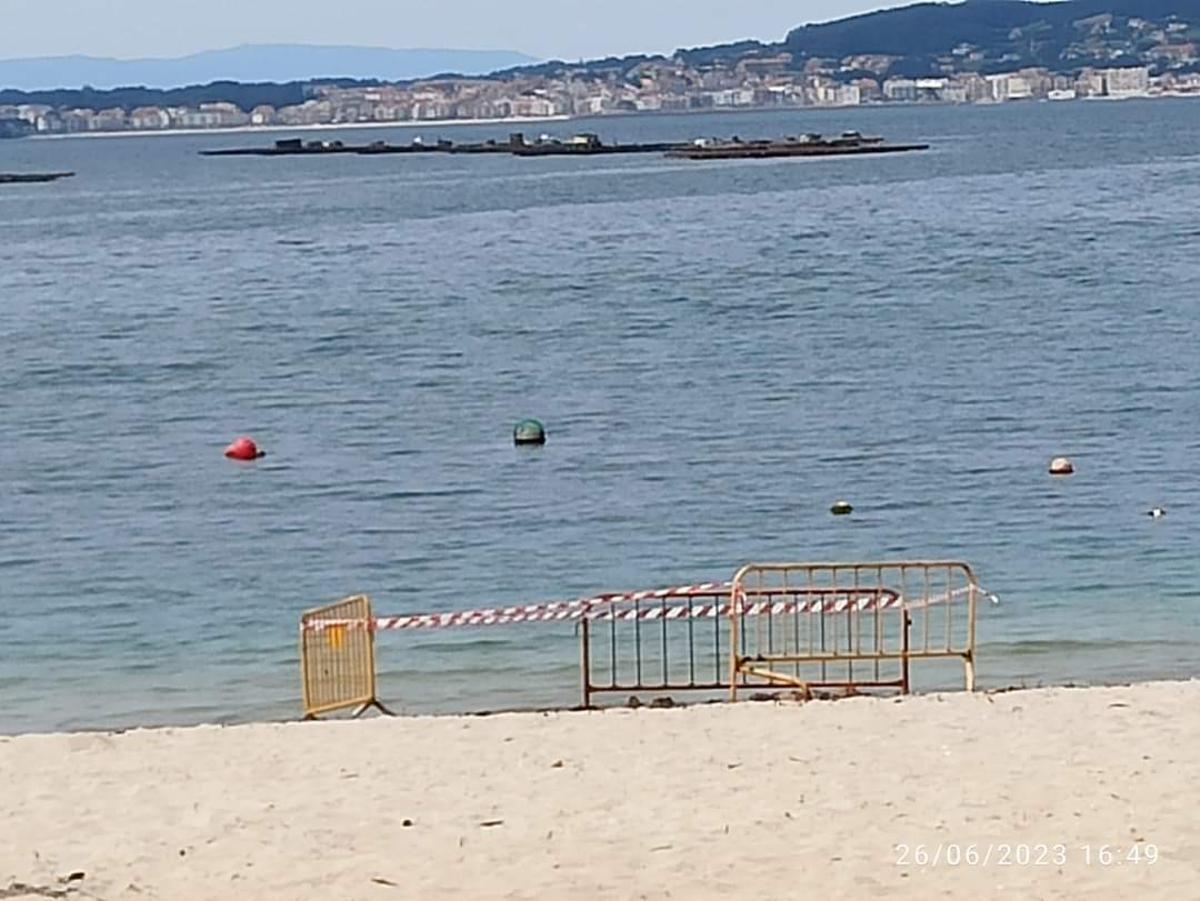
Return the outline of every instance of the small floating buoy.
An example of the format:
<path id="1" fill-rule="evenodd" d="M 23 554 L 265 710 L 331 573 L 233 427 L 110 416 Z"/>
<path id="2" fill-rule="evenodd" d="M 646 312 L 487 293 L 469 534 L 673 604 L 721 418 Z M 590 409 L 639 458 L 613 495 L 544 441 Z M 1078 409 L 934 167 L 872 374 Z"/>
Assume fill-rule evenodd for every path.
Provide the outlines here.
<path id="1" fill-rule="evenodd" d="M 839 500 L 834 503 L 831 508 L 831 513 L 835 516 L 846 516 L 852 514 L 854 509 L 851 504 L 843 500 Z"/>
<path id="2" fill-rule="evenodd" d="M 1147 515 L 1154 519 L 1160 519 L 1166 517 L 1166 511 L 1162 508 L 1156 507 L 1148 511 L 1147 510 Z"/>
<path id="3" fill-rule="evenodd" d="M 240 461 L 252 461 L 265 456 L 265 451 L 261 450 L 253 439 L 246 437 L 239 437 L 230 444 L 224 451 L 224 456 L 229 459 Z"/>
<path id="4" fill-rule="evenodd" d="M 542 445 L 546 443 L 546 433 L 545 428 L 541 422 L 535 419 L 526 419 L 517 423 L 514 428 L 513 437 L 515 445 Z"/>
<path id="5" fill-rule="evenodd" d="M 1051 461 L 1049 472 L 1052 476 L 1066 476 L 1074 474 L 1075 470 L 1074 464 L 1069 458 L 1063 457 L 1058 457 Z"/>

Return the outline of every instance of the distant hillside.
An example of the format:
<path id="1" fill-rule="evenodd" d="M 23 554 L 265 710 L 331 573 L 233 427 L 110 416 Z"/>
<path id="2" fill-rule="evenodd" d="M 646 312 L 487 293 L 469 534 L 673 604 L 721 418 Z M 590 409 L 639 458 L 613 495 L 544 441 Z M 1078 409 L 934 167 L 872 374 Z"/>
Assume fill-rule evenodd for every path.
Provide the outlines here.
<path id="1" fill-rule="evenodd" d="M 8 60 L 0 60 L 0 88 L 34 91 L 88 86 L 98 89 L 132 86 L 171 88 L 219 81 L 288 83 L 333 78 L 402 81 L 444 73 L 479 75 L 536 61 L 519 52 L 421 49 L 399 50 L 381 48 L 293 45 L 249 45 L 229 49 L 205 52 L 176 59 L 118 60 L 78 56 Z"/>
<path id="2" fill-rule="evenodd" d="M 969 0 L 959 4 L 923 3 L 856 16 L 832 22 L 800 27 L 789 33 L 783 44 L 788 50 L 811 57 L 841 57 L 858 54 L 879 54 L 914 57 L 950 53 L 960 44 L 969 43 L 997 55 L 1010 52 L 1038 54 L 1047 61 L 1058 60 L 1072 44 L 1085 43 L 1092 33 L 1091 26 L 1076 24 L 1091 18 L 1108 15 L 1122 19 L 1137 18 L 1160 23 L 1174 17 L 1186 22 L 1200 22 L 1200 0 L 1068 0 L 1064 2 L 1036 3 L 1019 0 Z"/>
<path id="3" fill-rule="evenodd" d="M 832 91 L 831 86 L 880 91 L 878 83 L 900 76 L 964 76 L 1043 68 L 1068 78 L 1086 68 L 1146 67 L 1148 76 L 1173 78 L 1200 71 L 1200 0 L 1060 0 L 1054 3 L 1019 0 L 966 0 L 960 3 L 925 2 L 797 28 L 778 43 L 748 41 L 676 51 L 672 58 L 640 55 L 575 62 L 537 62 L 512 52 L 401 50 L 299 46 L 247 46 L 174 60 L 113 61 L 78 58 L 0 62 L 0 105 L 43 104 L 59 109 L 164 106 L 192 107 L 214 101 L 229 101 L 249 113 L 255 106 L 292 107 L 314 97 L 314 82 L 346 87 L 411 82 L 435 75 L 487 76 L 493 84 L 473 87 L 466 99 L 456 87 L 447 87 L 438 95 L 439 115 L 454 117 L 507 115 L 512 108 L 595 112 L 615 103 L 622 109 L 695 108 L 736 103 L 727 92 L 750 88 L 809 97 L 804 91 Z M 577 105 L 579 83 L 606 86 L 585 105 Z M 88 85 L 70 90 L 4 90 L 6 86 L 60 85 Z M 798 95 L 794 90 L 803 79 L 820 79 L 823 85 L 807 85 Z M 523 99 L 515 100 L 505 94 L 511 84 Z M 344 114 L 359 117 L 363 110 L 352 106 Z M 417 118 L 430 115 L 426 104 Z"/>
<path id="4" fill-rule="evenodd" d="M 1066 69 L 1093 62 L 1145 62 L 1145 54 L 1162 41 L 1162 29 L 1172 21 L 1200 25 L 1200 0 L 1071 0 L 1049 3 L 1022 2 L 1018 0 L 969 0 L 960 4 L 922 3 L 794 29 L 779 47 L 801 59 L 834 58 L 875 54 L 902 58 L 908 70 L 935 70 L 940 59 L 977 55 L 982 68 L 1027 65 Z"/>

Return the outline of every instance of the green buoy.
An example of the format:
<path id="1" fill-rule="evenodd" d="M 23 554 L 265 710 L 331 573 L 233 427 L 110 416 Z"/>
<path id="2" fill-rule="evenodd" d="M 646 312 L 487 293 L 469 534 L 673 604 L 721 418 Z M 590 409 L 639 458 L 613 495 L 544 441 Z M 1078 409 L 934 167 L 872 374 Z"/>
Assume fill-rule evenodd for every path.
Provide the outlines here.
<path id="1" fill-rule="evenodd" d="M 544 425 L 536 419 L 526 419 L 517 423 L 513 433 L 514 443 L 519 446 L 524 445 L 542 445 L 546 443 L 546 433 Z"/>
<path id="2" fill-rule="evenodd" d="M 843 500 L 839 500 L 834 503 L 831 508 L 831 513 L 836 516 L 847 516 L 853 513 L 853 506 L 849 503 Z"/>

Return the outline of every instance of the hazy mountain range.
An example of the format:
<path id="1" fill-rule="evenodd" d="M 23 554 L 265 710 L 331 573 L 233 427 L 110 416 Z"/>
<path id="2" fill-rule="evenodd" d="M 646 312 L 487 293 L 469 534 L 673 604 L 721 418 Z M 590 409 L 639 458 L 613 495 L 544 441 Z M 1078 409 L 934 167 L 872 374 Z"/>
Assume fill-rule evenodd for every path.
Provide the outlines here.
<path id="1" fill-rule="evenodd" d="M 323 78 L 349 78 L 400 81 L 447 73 L 478 75 L 535 62 L 534 58 L 518 52 L 441 49 L 399 49 L 301 45 L 246 45 L 228 49 L 209 51 L 179 58 L 122 60 L 81 56 L 0 60 L 0 87 L 30 91 L 89 86 L 100 89 L 128 86 L 170 88 L 221 81 L 258 82 L 300 82 Z"/>

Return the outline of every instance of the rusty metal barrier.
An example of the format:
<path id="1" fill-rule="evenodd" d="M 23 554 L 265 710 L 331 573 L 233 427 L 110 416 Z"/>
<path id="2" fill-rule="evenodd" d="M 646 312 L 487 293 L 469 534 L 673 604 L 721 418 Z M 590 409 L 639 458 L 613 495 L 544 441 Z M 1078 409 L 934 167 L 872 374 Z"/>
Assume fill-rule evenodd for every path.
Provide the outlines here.
<path id="1" fill-rule="evenodd" d="M 375 636 L 373 615 L 369 598 L 358 596 L 303 613 L 300 625 L 300 648 L 304 717 L 310 720 L 322 714 L 353 708 L 356 718 L 372 708 L 389 713 L 376 697 Z"/>
<path id="2" fill-rule="evenodd" d="M 962 659 L 967 690 L 973 690 L 976 605 L 982 592 L 970 567 L 958 562 L 751 564 L 740 569 L 732 582 L 703 584 L 535 604 L 374 618 L 367 597 L 357 597 L 304 613 L 301 623 L 301 655 L 305 717 L 350 708 L 360 714 L 372 706 L 388 712 L 376 697 L 374 633 L 385 630 L 414 631 L 507 626 L 540 623 L 575 623 L 579 636 L 582 703 L 589 708 L 597 695 L 620 693 L 728 692 L 735 701 L 741 688 L 769 692 L 794 691 L 808 697 L 816 689 L 911 691 L 910 666 L 913 660 Z"/>
<path id="3" fill-rule="evenodd" d="M 902 561 L 878 563 L 783 563 L 746 565 L 735 575 L 730 594 L 730 666 L 728 680 L 731 701 L 737 699 L 739 689 L 751 687 L 767 691 L 789 689 L 807 693 L 818 687 L 855 689 L 893 687 L 906 694 L 910 688 L 910 664 L 917 660 L 961 658 L 966 690 L 974 690 L 976 604 L 981 591 L 971 567 L 961 562 Z M 809 594 L 814 602 L 802 608 L 783 604 L 799 590 Z"/>
<path id="4" fill-rule="evenodd" d="M 596 694 L 631 693 L 721 692 L 730 689 L 730 659 L 734 651 L 731 596 L 732 582 L 655 599 L 623 598 L 593 605 L 579 616 L 582 702 L 588 708 Z M 903 649 L 905 637 L 900 593 L 887 588 L 869 589 L 812 585 L 775 586 L 767 590 L 742 589 L 746 600 L 740 618 L 754 621 L 754 627 L 772 647 L 797 647 L 802 642 L 801 631 L 820 622 L 821 613 L 856 603 L 877 605 L 894 623 L 894 634 Z M 903 666 L 885 677 L 876 666 L 873 679 L 860 672 L 839 680 L 810 677 L 807 687 L 908 690 L 907 669 Z M 764 690 L 796 689 L 798 685 L 769 682 L 756 686 Z M 750 685 L 751 680 L 743 675 L 741 684 Z M 803 641 L 811 639 L 805 630 Z"/>
<path id="5" fill-rule="evenodd" d="M 726 653 L 729 646 L 729 603 L 728 584 L 699 587 L 665 597 L 608 600 L 591 606 L 579 617 L 581 688 L 583 707 L 591 707 L 594 694 L 651 692 L 718 691 L 726 688 Z"/>

